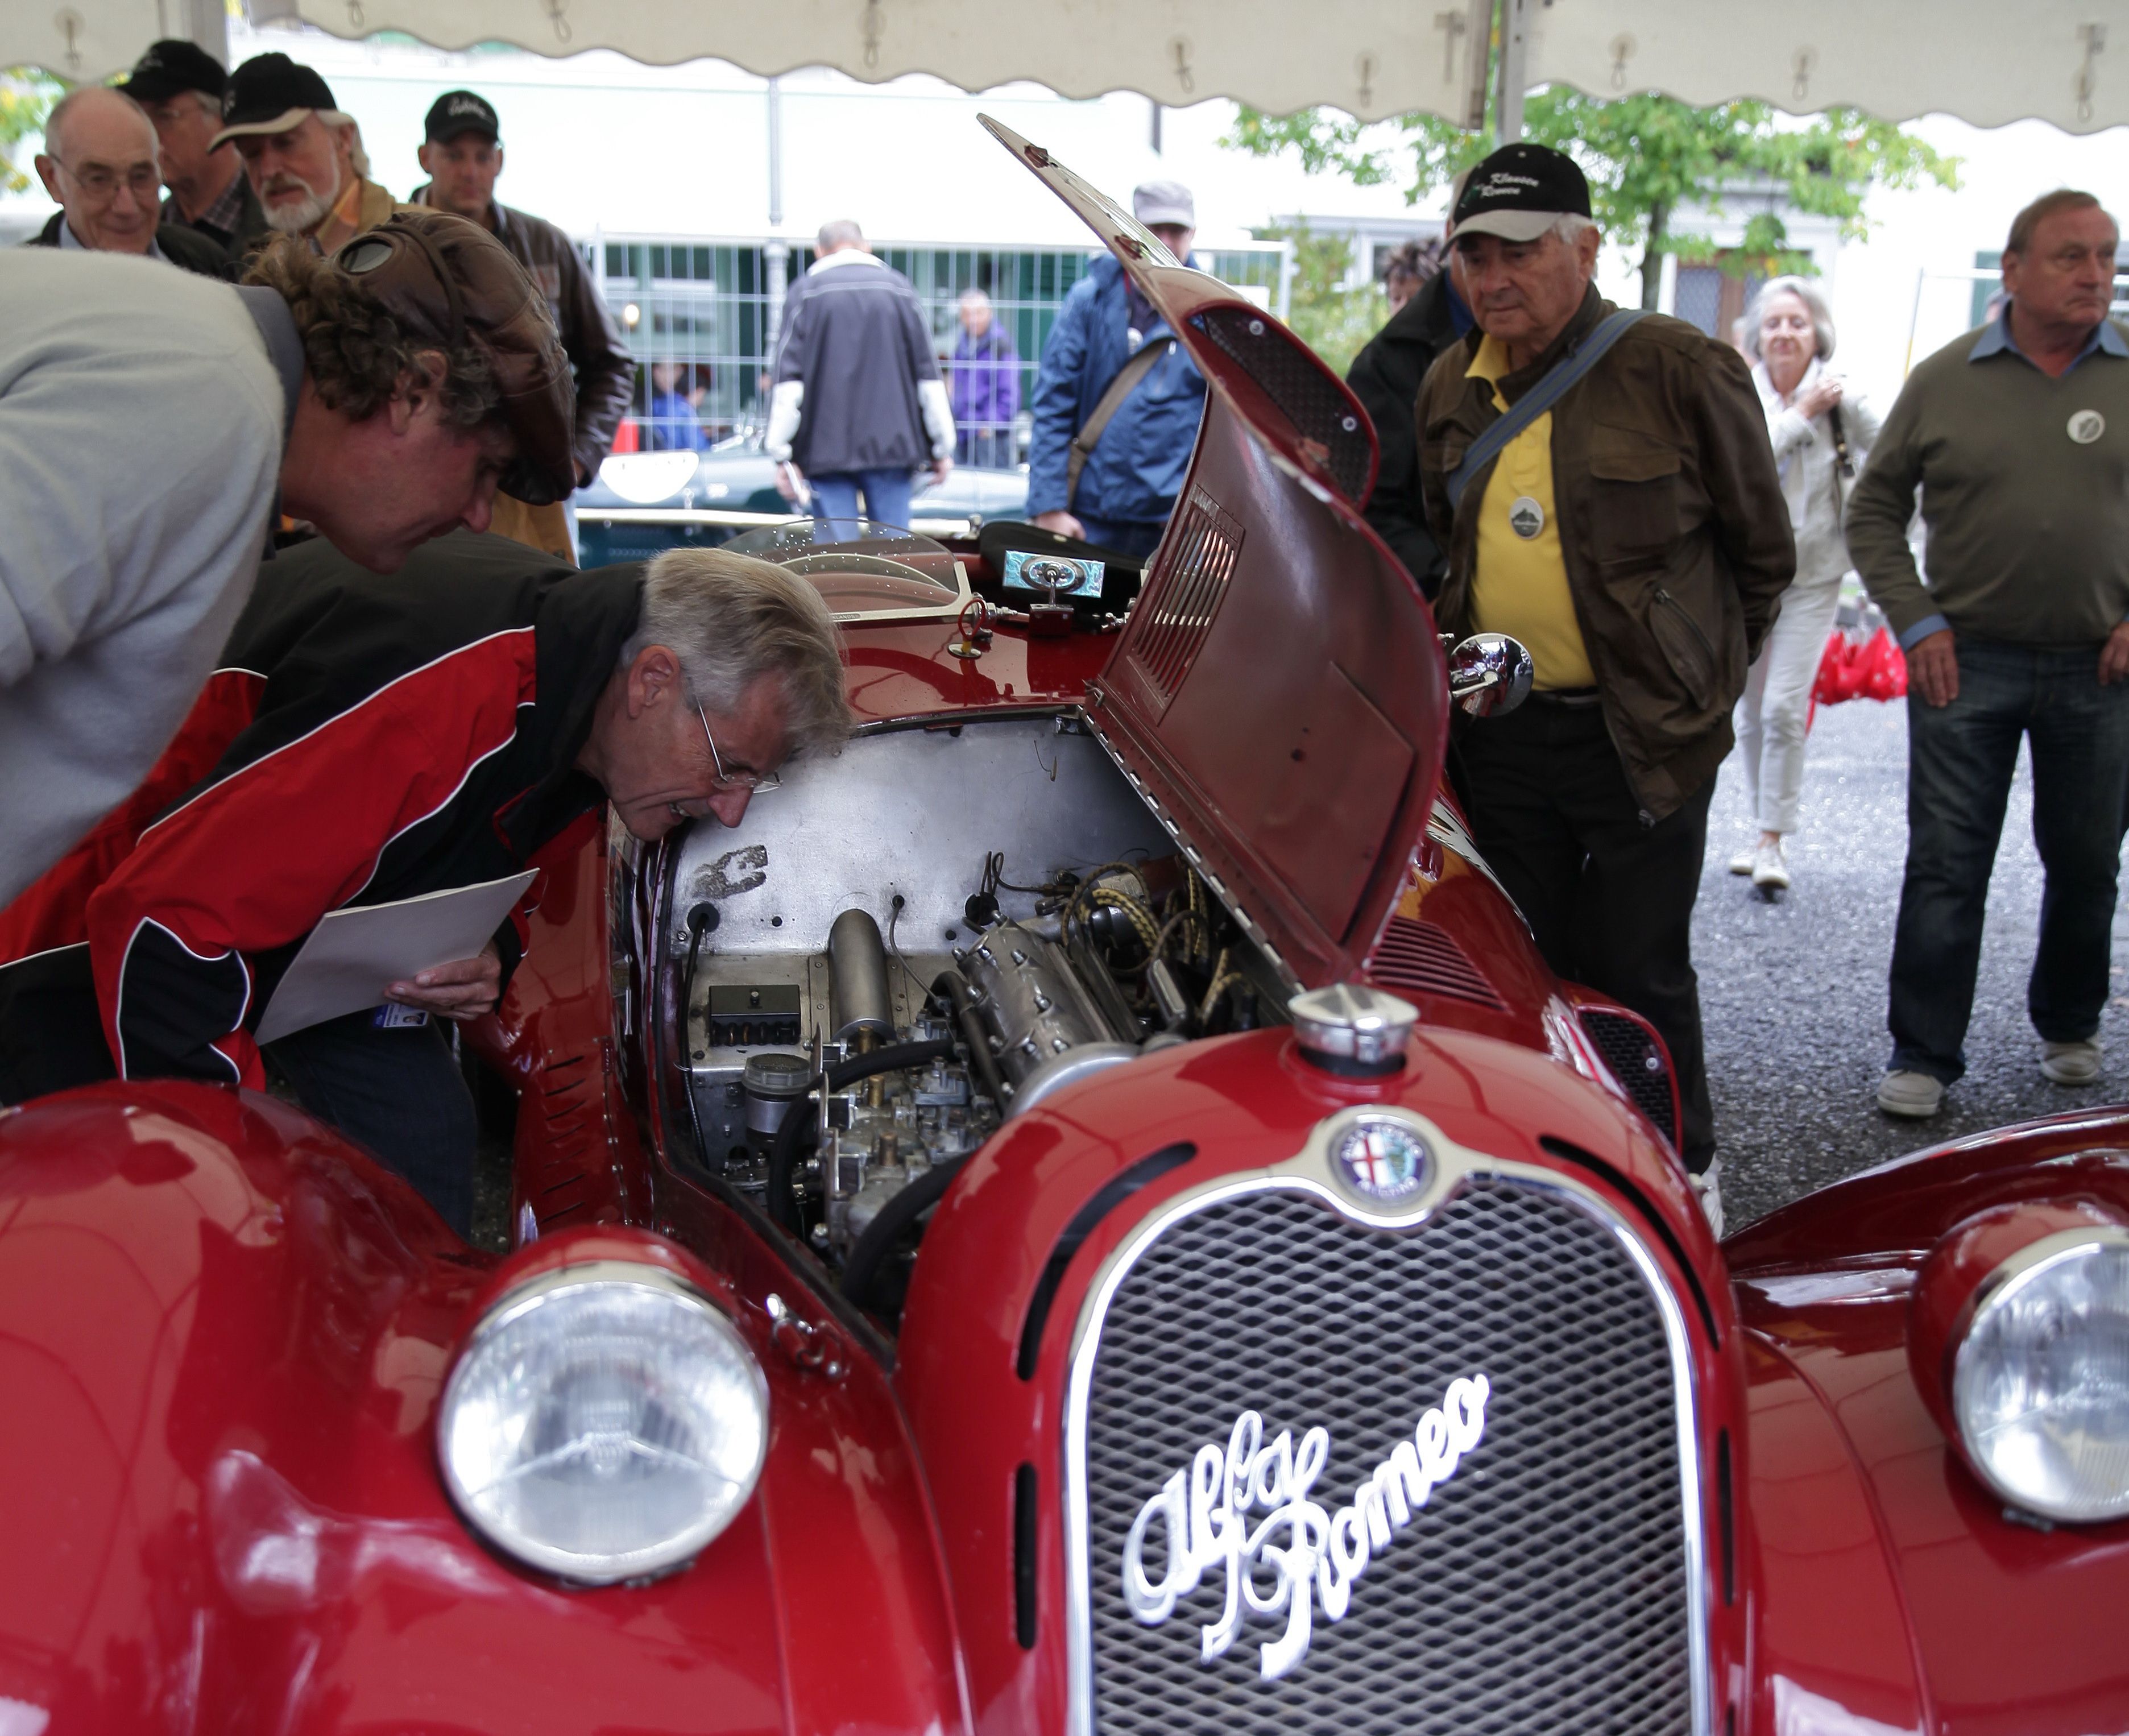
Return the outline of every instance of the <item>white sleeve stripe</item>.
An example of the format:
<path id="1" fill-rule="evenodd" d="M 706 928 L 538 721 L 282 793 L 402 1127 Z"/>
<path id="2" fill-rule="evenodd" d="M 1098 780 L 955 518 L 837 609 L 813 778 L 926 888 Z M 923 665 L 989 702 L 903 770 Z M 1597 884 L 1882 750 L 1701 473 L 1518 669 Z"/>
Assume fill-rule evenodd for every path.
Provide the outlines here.
<path id="1" fill-rule="evenodd" d="M 457 785 L 430 811 L 405 823 L 381 844 L 361 887 L 338 907 L 344 908 L 359 898 L 374 880 L 383 855 L 398 838 L 449 807 L 486 760 L 507 749 L 517 739 L 517 732 L 513 715 L 513 728 L 507 736 L 469 763 Z"/>

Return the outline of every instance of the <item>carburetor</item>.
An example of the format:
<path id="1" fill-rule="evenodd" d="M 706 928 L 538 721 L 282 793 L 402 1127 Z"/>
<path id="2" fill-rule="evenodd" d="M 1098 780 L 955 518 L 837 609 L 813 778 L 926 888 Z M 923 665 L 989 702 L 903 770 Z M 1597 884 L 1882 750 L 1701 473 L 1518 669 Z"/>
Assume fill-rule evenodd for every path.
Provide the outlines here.
<path id="1" fill-rule="evenodd" d="M 973 1152 L 998 1123 L 1001 1106 L 974 1086 L 967 1067 L 948 1057 L 936 1057 L 917 1066 L 881 1073 L 830 1096 L 825 1106 L 826 1126 L 816 1158 L 825 1213 L 816 1239 L 840 1253 L 847 1252 L 889 1200 L 926 1169 Z M 831 1041 L 851 1058 L 894 1044 L 942 1040 L 955 1034 L 951 1021 L 923 1015 L 903 1030 L 893 1025 L 886 949 L 878 925 L 868 912 L 853 909 L 839 915 L 828 936 Z"/>
<path id="2" fill-rule="evenodd" d="M 818 1157 L 824 1195 L 826 1242 L 841 1253 L 848 1251 L 889 1199 L 931 1167 L 972 1153 L 998 1123 L 998 1106 L 974 1092 L 967 1068 L 943 1058 L 903 1073 L 876 1076 L 829 1098 L 828 1124 Z M 925 1020 L 909 1035 L 913 1042 L 949 1034 L 944 1022 Z"/>

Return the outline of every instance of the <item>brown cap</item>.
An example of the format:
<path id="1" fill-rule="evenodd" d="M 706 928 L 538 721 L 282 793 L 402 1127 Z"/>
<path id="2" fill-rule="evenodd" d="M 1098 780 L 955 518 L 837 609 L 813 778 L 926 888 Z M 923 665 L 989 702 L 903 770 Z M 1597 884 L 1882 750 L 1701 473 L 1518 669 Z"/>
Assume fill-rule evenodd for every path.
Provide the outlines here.
<path id="1" fill-rule="evenodd" d="M 469 344 L 486 354 L 500 397 L 501 413 L 517 438 L 518 457 L 502 480 L 502 491 L 535 506 L 565 499 L 576 486 L 572 440 L 575 395 L 571 370 L 545 298 L 519 263 L 489 231 L 475 222 L 440 210 L 405 209 L 341 247 L 334 259 L 408 332 L 450 347 Z"/>

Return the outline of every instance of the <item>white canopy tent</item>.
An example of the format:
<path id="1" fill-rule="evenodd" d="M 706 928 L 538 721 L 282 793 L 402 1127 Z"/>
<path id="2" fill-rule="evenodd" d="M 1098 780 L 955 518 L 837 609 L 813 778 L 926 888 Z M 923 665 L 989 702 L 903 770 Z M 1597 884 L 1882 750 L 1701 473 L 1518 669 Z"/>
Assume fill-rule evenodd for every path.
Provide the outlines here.
<path id="1" fill-rule="evenodd" d="M 1561 81 L 1593 93 L 1657 88 L 1699 104 L 1749 96 L 1798 113 L 1851 105 L 1890 121 L 1942 112 L 1984 126 L 2033 117 L 2081 133 L 2129 121 L 2129 0 L 2026 0 L 2012 9 L 1977 0 L 1025 0 L 1003 7 L 996 0 L 250 0 L 254 21 L 301 21 L 348 38 L 394 29 L 444 49 L 502 40 L 552 56 L 605 46 L 652 64 L 714 56 L 764 75 L 824 64 L 870 82 L 926 72 L 971 91 L 1026 78 L 1077 98 L 1126 88 L 1174 106 L 1225 96 L 1278 113 L 1323 103 L 1371 120 L 1416 108 L 1474 125 L 1497 7 L 1505 36 L 1503 130 L 1517 128 L 1522 90 Z M 0 64 L 36 64 L 71 80 L 98 80 L 126 68 L 154 38 L 183 35 L 226 54 L 223 0 L 10 0 L 0 8 Z M 2119 64 L 2110 77 L 2105 53 L 2112 34 Z"/>

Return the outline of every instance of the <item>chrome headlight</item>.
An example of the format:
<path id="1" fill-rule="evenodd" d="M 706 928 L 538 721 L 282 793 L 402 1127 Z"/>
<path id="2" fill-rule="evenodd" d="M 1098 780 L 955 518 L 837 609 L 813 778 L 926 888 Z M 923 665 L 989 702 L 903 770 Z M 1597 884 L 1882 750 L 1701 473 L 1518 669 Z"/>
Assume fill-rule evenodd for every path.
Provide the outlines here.
<path id="1" fill-rule="evenodd" d="M 1979 1292 L 1969 1325 L 1955 1353 L 1951 1394 L 1954 1412 L 1968 1457 L 1987 1481 L 2007 1499 L 2049 1518 L 2073 1522 L 2108 1520 L 2129 1515 L 2129 1236 L 2118 1230 L 2079 1229 L 2046 1237 L 2003 1263 Z"/>
<path id="2" fill-rule="evenodd" d="M 560 1268 L 508 1296 L 476 1327 L 447 1384 L 439 1414 L 439 1453 L 447 1486 L 467 1523 L 500 1551 L 531 1567 L 574 1581 L 602 1585 L 656 1573 L 688 1561 L 726 1528 L 754 1491 L 766 1454 L 768 1387 L 758 1363 L 729 1320 L 684 1282 L 655 1267 L 619 1260 Z"/>

